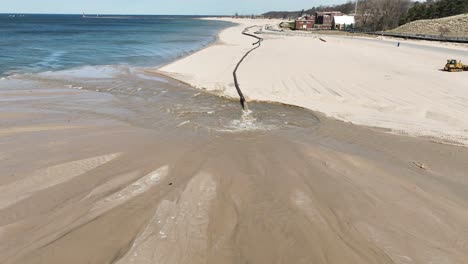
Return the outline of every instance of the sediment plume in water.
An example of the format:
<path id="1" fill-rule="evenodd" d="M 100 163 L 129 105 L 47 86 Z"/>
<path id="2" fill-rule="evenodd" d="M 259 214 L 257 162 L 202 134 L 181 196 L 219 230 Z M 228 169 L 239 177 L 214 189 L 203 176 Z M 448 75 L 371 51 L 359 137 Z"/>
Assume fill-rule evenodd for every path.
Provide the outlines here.
<path id="1" fill-rule="evenodd" d="M 468 198 L 466 177 L 468 152 L 466 148 L 436 143 L 429 139 L 399 136 L 334 120 L 307 110 L 281 105 L 250 102 L 251 112 L 240 112 L 238 102 L 198 91 L 158 76 L 140 76 L 141 72 L 131 69 L 97 77 L 81 76 L 75 79 L 63 73 L 17 77 L 0 82 L 0 116 L 3 121 L 0 133 L 0 186 L 9 190 L 0 195 L 3 201 L 0 210 L 0 263 L 311 263 L 464 263 L 467 259 Z M 11 189 L 19 185 L 26 196 L 19 197 Z M 65 84 L 83 89 L 66 88 Z"/>

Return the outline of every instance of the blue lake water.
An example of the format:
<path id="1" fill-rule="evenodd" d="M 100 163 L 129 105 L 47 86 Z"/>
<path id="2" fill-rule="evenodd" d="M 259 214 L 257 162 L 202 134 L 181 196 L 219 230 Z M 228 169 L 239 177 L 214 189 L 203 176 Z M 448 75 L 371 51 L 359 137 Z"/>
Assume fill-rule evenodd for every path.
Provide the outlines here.
<path id="1" fill-rule="evenodd" d="M 203 20 L 182 16 L 141 16 L 83 17 L 79 15 L 16 15 L 0 14 L 0 75 L 9 75 L 17 73 L 31 73 L 60 70 L 89 65 L 116 65 L 145 66 L 159 66 L 200 49 L 212 42 L 216 39 L 217 32 L 229 26 L 228 22 Z"/>

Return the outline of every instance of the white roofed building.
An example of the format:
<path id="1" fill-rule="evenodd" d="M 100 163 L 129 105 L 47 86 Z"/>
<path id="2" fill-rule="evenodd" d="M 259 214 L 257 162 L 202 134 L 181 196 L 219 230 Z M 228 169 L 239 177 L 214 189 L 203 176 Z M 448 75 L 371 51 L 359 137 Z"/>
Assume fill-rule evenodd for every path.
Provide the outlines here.
<path id="1" fill-rule="evenodd" d="M 355 22 L 355 17 L 353 16 L 347 15 L 343 15 L 341 16 L 334 16 L 333 21 L 333 29 L 341 30 L 350 29 L 354 28 Z"/>

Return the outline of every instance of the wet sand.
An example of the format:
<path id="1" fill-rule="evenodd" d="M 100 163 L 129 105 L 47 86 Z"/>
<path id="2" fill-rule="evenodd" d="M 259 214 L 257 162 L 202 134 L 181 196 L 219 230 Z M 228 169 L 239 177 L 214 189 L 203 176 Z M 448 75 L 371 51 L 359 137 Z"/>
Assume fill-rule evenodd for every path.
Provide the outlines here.
<path id="1" fill-rule="evenodd" d="M 328 118 L 305 109 L 276 104 L 250 103 L 252 113 L 243 115 L 236 100 L 228 100 L 143 71 L 116 69 L 116 74 L 108 77 L 70 78 L 67 74 L 23 76 L 0 81 L 0 263 L 337 263 L 464 263 L 468 261 L 468 148 L 441 144 L 429 139 L 401 136 Z"/>

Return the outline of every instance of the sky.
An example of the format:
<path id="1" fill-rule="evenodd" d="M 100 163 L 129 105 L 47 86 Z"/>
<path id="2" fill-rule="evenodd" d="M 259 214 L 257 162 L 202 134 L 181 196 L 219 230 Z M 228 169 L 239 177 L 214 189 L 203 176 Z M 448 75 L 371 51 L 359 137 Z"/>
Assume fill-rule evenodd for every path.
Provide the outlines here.
<path id="1" fill-rule="evenodd" d="M 173 15 L 232 15 L 237 12 L 240 14 L 260 14 L 269 11 L 292 11 L 310 8 L 314 6 L 334 4 L 346 2 L 346 0 L 240 0 L 0 0 L 0 13 L 38 13 L 61 14 L 79 14 L 83 13 L 92 14 L 152 14 L 156 15 L 160 14 Z"/>

